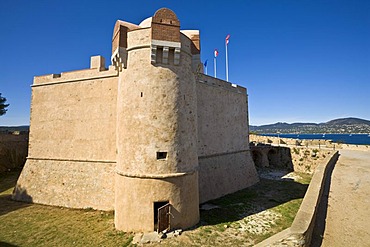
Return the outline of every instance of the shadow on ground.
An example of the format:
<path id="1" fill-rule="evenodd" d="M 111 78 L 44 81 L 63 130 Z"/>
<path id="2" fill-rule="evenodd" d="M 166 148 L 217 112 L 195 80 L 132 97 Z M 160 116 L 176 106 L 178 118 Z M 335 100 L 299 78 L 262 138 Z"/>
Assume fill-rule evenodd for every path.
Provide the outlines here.
<path id="1" fill-rule="evenodd" d="M 215 225 L 240 220 L 250 215 L 256 214 L 258 213 L 296 199 L 302 199 L 304 196 L 309 185 L 296 182 L 292 179 L 276 179 L 271 178 L 267 179 L 266 176 L 262 176 L 257 184 L 232 194 L 227 195 L 221 198 L 207 202 L 201 206 L 201 220 L 198 226 L 203 225 Z M 206 208 L 208 210 L 202 210 L 202 208 Z M 290 172 L 287 171 L 286 174 Z"/>
<path id="2" fill-rule="evenodd" d="M 0 216 L 17 210 L 23 208 L 31 206 L 33 204 L 22 202 L 20 202 L 12 200 L 11 195 L 7 194 L 9 195 L 0 195 Z M 0 246 L 2 246 L 1 244 Z"/>
<path id="3" fill-rule="evenodd" d="M 31 204 L 12 200 L 11 195 L 12 191 L 15 186 L 21 170 L 16 170 L 8 172 L 0 173 L 0 216 L 17 210 L 23 208 L 30 206 Z M 32 198 L 28 195 L 27 194 L 26 190 L 23 190 L 19 193 L 22 197 L 27 198 L 27 201 L 32 201 Z M 0 246 L 3 246 L 2 243 L 0 243 Z"/>
<path id="4" fill-rule="evenodd" d="M 17 245 L 10 244 L 2 241 L 0 241 L 0 246 L 3 247 L 17 247 Z"/>
<path id="5" fill-rule="evenodd" d="M 14 169 L 14 170 L 2 172 L 0 174 L 0 195 L 4 192 L 15 187 L 17 180 L 21 172 L 21 169 Z"/>

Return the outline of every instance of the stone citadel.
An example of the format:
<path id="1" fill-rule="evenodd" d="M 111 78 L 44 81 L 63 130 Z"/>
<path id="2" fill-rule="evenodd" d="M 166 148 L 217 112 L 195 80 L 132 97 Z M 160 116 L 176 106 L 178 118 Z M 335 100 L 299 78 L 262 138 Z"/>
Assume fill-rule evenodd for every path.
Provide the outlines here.
<path id="1" fill-rule="evenodd" d="M 175 13 L 164 7 L 138 25 L 117 20 L 113 32 L 111 65 L 106 69 L 104 58 L 100 56 L 92 56 L 90 69 L 34 77 L 32 88 L 29 152 L 26 163 L 13 194 L 13 199 L 44 204 L 75 208 L 90 208 L 115 211 L 115 224 L 117 229 L 127 231 L 148 231 L 191 227 L 199 221 L 199 204 L 245 188 L 257 182 L 258 178 L 250 152 L 249 139 L 247 93 L 245 88 L 203 74 L 200 56 L 200 38 L 198 30 L 180 30 L 180 23 Z"/>

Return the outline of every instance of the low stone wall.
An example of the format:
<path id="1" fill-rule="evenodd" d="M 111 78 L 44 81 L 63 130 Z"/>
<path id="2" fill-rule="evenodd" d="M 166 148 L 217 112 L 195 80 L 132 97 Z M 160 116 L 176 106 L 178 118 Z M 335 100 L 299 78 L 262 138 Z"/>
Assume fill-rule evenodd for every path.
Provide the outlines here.
<path id="1" fill-rule="evenodd" d="M 341 144 L 340 147 L 342 149 L 354 150 L 363 151 L 370 151 L 370 145 L 361 145 L 345 144 Z"/>
<path id="2" fill-rule="evenodd" d="M 274 145 L 286 145 L 300 147 L 298 146 L 304 147 L 308 147 L 312 146 L 319 147 L 323 147 L 334 150 L 343 149 L 353 150 L 366 151 L 370 151 L 370 145 L 358 145 L 352 144 L 336 143 L 329 140 L 325 140 L 313 139 L 302 140 L 290 138 L 285 138 L 268 136 L 264 136 L 252 134 L 250 136 L 249 134 L 250 142 L 258 143 L 262 143 Z"/>
<path id="3" fill-rule="evenodd" d="M 279 137 L 267 136 L 257 135 L 251 134 L 250 136 L 249 134 L 250 140 L 250 142 L 263 143 L 275 145 L 280 145 L 301 146 L 322 146 L 333 147 L 333 143 L 329 140 L 303 140 L 291 138 L 285 138 Z M 334 144 L 339 147 L 340 147 L 340 144 Z"/>
<path id="4" fill-rule="evenodd" d="M 310 246 L 314 226 L 318 210 L 318 206 L 322 196 L 326 181 L 330 179 L 329 175 L 338 159 L 340 153 L 335 152 L 333 156 L 329 157 L 317 167 L 311 181 L 302 203 L 293 222 L 291 227 L 263 241 L 255 246 L 259 247 L 276 246 Z"/>
<path id="5" fill-rule="evenodd" d="M 235 153 L 199 157 L 199 191 L 200 203 L 202 203 L 248 187 L 258 182 L 259 181 L 257 173 L 249 150 Z"/>

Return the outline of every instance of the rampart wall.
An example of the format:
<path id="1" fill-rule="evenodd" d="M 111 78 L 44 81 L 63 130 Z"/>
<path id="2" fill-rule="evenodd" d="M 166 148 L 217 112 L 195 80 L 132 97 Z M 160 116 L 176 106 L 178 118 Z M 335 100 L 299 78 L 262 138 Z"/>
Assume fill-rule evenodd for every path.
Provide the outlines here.
<path id="1" fill-rule="evenodd" d="M 230 83 L 205 75 L 201 75 L 197 83 L 198 115 L 198 146 L 199 168 L 199 190 L 201 203 L 247 187 L 259 181 L 250 152 L 249 146 L 248 127 L 247 98 L 246 89 L 238 86 L 234 87 Z"/>
<path id="2" fill-rule="evenodd" d="M 92 57 L 92 68 L 73 72 L 35 77 L 32 93 L 31 120 L 29 155 L 24 169 L 18 182 L 19 193 L 15 193 L 14 199 L 52 205 L 58 205 L 77 208 L 91 207 L 99 209 L 114 209 L 114 177 L 116 161 L 116 126 L 118 77 L 114 69 L 107 70 L 100 64 L 93 64 L 97 57 Z M 206 75 L 197 74 L 197 117 L 200 202 L 204 202 L 247 187 L 257 182 L 258 178 L 249 148 L 247 101 L 246 89 Z M 146 98 L 150 92 L 142 90 Z M 105 191 L 103 197 L 100 191 Z"/>
<path id="3" fill-rule="evenodd" d="M 341 149 L 355 150 L 364 151 L 370 151 L 370 145 L 360 145 L 352 144 L 336 143 L 330 140 L 316 139 L 298 140 L 300 139 L 286 138 L 278 137 L 266 136 L 251 134 L 250 137 L 250 142 L 262 143 L 266 143 L 274 145 L 281 145 L 279 144 L 285 145 L 304 146 L 308 147 L 312 146 L 323 147 L 329 148 L 334 150 Z"/>
<path id="4" fill-rule="evenodd" d="M 46 76 L 35 77 L 32 89 L 32 95 L 29 154 L 24 169 L 18 181 L 16 189 L 18 192 L 14 194 L 14 199 L 34 202 L 44 204 L 80 208 L 89 207 L 108 210 L 114 209 L 114 171 L 116 160 L 116 122 L 117 74 L 115 70 L 102 70 L 101 64 L 95 65 L 93 57 L 91 69 Z"/>
<path id="5" fill-rule="evenodd" d="M 93 78 L 86 76 L 84 80 L 76 81 L 70 81 L 66 80 L 62 83 L 46 84 L 38 84 L 38 79 L 36 76 L 34 85 L 32 88 L 32 98 L 31 113 L 29 157 L 35 159 L 39 158 L 76 160 L 115 161 L 115 140 L 117 84 L 117 77 L 99 78 Z"/>

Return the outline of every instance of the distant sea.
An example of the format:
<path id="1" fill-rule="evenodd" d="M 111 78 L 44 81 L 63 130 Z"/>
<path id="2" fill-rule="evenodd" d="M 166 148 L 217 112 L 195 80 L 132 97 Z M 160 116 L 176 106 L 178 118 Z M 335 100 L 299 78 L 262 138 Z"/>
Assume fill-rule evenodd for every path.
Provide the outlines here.
<path id="1" fill-rule="evenodd" d="M 348 144 L 363 145 L 370 145 L 370 135 L 368 134 L 279 134 L 279 136 L 283 138 L 304 139 L 312 139 L 331 140 L 334 142 L 339 142 Z M 278 134 L 262 134 L 265 136 L 273 136 L 277 138 Z"/>

